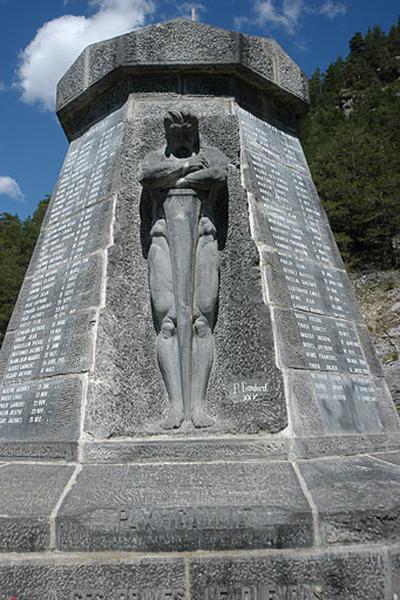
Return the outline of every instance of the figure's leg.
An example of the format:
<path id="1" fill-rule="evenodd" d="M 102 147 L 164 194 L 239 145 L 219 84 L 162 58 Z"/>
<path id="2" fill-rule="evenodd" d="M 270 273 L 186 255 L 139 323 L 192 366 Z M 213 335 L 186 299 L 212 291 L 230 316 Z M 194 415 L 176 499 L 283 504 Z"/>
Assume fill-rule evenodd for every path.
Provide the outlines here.
<path id="1" fill-rule="evenodd" d="M 163 429 L 168 429 L 179 428 L 184 419 L 184 411 L 181 384 L 178 344 L 176 332 L 176 324 L 168 315 L 164 320 L 159 334 L 157 338 L 157 355 L 160 368 L 170 401 L 170 405 L 168 415 L 160 424 Z"/>
<path id="2" fill-rule="evenodd" d="M 157 338 L 157 357 L 164 382 L 169 396 L 170 406 L 168 416 L 160 425 L 165 429 L 178 428 L 182 423 L 184 416 L 178 344 L 176 332 L 176 324 L 175 305 L 169 249 L 167 239 L 162 235 L 154 235 L 152 240 L 148 256 L 149 276 L 149 283 L 153 307 L 159 330 Z"/>
<path id="3" fill-rule="evenodd" d="M 214 358 L 214 351 L 212 330 L 218 295 L 219 277 L 219 265 L 218 246 L 215 238 L 216 230 L 209 220 L 203 217 L 200 222 L 200 236 L 198 242 L 196 257 L 195 290 L 195 305 L 192 348 L 193 354 L 192 399 L 192 409 L 191 416 L 194 427 L 208 427 L 213 424 L 213 420 L 206 414 L 205 398 L 206 390 Z"/>

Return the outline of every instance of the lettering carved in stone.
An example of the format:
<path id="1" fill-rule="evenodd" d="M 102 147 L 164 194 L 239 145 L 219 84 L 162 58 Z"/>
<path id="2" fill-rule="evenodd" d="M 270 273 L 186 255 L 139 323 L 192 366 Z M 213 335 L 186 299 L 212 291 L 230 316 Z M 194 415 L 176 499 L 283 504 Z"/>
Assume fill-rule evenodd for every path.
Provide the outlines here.
<path id="1" fill-rule="evenodd" d="M 219 218 L 220 211 L 219 200 L 226 197 L 226 185 L 228 169 L 228 159 L 218 148 L 203 146 L 200 142 L 197 117 L 183 110 L 169 112 L 165 118 L 166 148 L 148 154 L 143 161 L 139 178 L 144 190 L 142 208 L 150 217 L 149 248 L 147 253 L 151 299 L 157 334 L 157 357 L 170 402 L 168 417 L 160 424 L 163 429 L 178 429 L 185 420 L 191 420 L 196 428 L 212 426 L 213 420 L 206 414 L 205 395 L 208 381 L 213 362 L 213 331 L 215 326 L 219 285 L 219 253 L 221 230 L 226 226 Z"/>

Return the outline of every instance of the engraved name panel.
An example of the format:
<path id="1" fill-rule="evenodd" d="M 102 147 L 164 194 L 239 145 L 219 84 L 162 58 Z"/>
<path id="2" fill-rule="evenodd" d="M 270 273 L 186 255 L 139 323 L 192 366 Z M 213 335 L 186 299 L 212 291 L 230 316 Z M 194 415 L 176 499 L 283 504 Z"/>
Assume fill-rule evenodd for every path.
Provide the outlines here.
<path id="1" fill-rule="evenodd" d="M 369 370 L 354 326 L 349 322 L 330 319 L 323 316 L 307 314 L 296 310 L 294 314 L 298 326 L 301 343 L 304 351 L 303 355 L 305 359 L 307 368 L 314 370 L 335 371 L 356 374 L 369 374 Z"/>
<path id="2" fill-rule="evenodd" d="M 322 373 L 312 372 L 311 377 L 313 390 L 319 409 L 325 432 L 334 434 L 350 432 L 369 433 L 381 433 L 384 429 L 382 415 L 378 400 L 377 390 L 371 378 L 367 377 L 351 377 L 340 374 Z"/>
<path id="3" fill-rule="evenodd" d="M 51 226 L 78 211 L 83 209 L 109 193 L 111 189 L 117 154 L 122 139 L 124 108 L 121 108 L 90 129 L 78 139 L 71 143 L 53 196 L 46 225 Z"/>
<path id="4" fill-rule="evenodd" d="M 54 378 L 32 382 L 0 386 L 0 438 L 8 440 L 18 439 L 22 436 L 24 440 L 37 439 L 60 441 L 67 441 L 74 435 L 78 435 L 78 428 L 77 423 L 80 404 L 76 399 L 81 397 L 82 391 L 81 380 L 75 377 L 66 379 L 60 378 Z"/>
<path id="5" fill-rule="evenodd" d="M 7 383 L 57 375 L 67 373 L 76 373 L 89 369 L 91 353 L 90 323 L 94 316 L 89 313 L 81 313 L 61 318 L 40 320 L 36 318 L 35 323 L 28 322 L 15 331 L 15 336 L 4 373 L 4 383 Z"/>
<path id="6" fill-rule="evenodd" d="M 270 268 L 271 272 L 267 269 L 267 277 L 269 284 L 270 296 L 273 303 L 279 305 L 285 305 L 296 309 L 362 321 L 361 315 L 359 310 L 348 278 L 344 272 L 333 268 L 327 265 L 320 265 L 314 262 L 279 253 L 271 253 L 264 251 L 263 256 L 263 262 Z"/>

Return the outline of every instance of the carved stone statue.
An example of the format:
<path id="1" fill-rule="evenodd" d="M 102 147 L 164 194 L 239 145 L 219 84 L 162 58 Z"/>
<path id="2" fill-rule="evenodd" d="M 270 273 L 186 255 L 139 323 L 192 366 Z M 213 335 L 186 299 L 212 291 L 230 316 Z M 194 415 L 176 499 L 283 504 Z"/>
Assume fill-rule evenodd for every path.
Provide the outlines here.
<path id="1" fill-rule="evenodd" d="M 163 429 L 178 429 L 184 420 L 191 420 L 195 427 L 209 427 L 214 421 L 206 414 L 205 395 L 213 360 L 213 330 L 215 326 L 219 284 L 218 227 L 218 204 L 222 188 L 226 189 L 228 158 L 215 147 L 203 147 L 200 143 L 197 118 L 186 111 L 170 111 L 165 118 L 166 148 L 148 154 L 142 164 L 139 179 L 146 192 L 144 196 L 149 216 L 150 236 L 148 258 L 150 291 L 157 332 L 157 357 L 170 402 L 168 417 L 160 424 Z"/>

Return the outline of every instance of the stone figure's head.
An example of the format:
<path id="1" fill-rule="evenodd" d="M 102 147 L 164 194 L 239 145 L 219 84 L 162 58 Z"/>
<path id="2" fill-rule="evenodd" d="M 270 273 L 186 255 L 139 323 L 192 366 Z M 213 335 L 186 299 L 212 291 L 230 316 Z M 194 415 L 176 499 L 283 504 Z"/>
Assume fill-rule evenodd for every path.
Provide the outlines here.
<path id="1" fill-rule="evenodd" d="M 167 155 L 173 155 L 179 158 L 186 158 L 191 156 L 195 153 L 199 152 L 199 145 L 198 118 L 186 111 L 178 111 L 170 110 L 164 120 L 164 124 L 166 133 L 167 147 L 166 151 Z"/>

